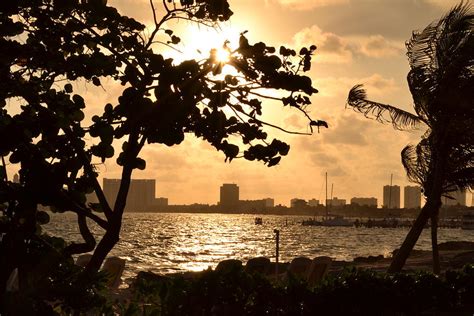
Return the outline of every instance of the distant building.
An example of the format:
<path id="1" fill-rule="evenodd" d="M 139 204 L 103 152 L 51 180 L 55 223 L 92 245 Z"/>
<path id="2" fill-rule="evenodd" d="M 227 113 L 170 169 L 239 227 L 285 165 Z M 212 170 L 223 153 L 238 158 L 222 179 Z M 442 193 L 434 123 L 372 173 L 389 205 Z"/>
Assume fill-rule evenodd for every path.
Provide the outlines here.
<path id="1" fill-rule="evenodd" d="M 266 198 L 262 200 L 266 201 L 265 202 L 265 207 L 269 208 L 273 208 L 274 206 L 274 199 L 272 198 Z"/>
<path id="2" fill-rule="evenodd" d="M 308 200 L 308 206 L 314 207 L 320 205 L 320 201 L 316 199 L 313 198 L 313 199 Z"/>
<path id="3" fill-rule="evenodd" d="M 13 177 L 13 183 L 19 183 L 19 176 L 16 172 Z"/>
<path id="4" fill-rule="evenodd" d="M 223 184 L 220 188 L 220 200 L 219 204 L 221 208 L 222 209 L 230 211 L 233 211 L 237 209 L 239 205 L 239 189 L 238 185 L 234 184 Z"/>
<path id="5" fill-rule="evenodd" d="M 159 198 L 155 198 L 154 201 L 153 205 L 156 206 L 162 207 L 164 206 L 168 206 L 168 198 L 160 197 Z"/>
<path id="6" fill-rule="evenodd" d="M 450 197 L 444 196 L 442 198 L 442 204 L 445 206 L 467 206 L 467 194 L 466 190 L 457 190 L 452 192 L 451 192 L 447 195 Z"/>
<path id="7" fill-rule="evenodd" d="M 382 207 L 384 208 L 395 209 L 399 209 L 400 207 L 400 187 L 397 185 L 389 186 L 391 185 L 387 185 L 383 187 L 383 203 Z"/>
<path id="8" fill-rule="evenodd" d="M 104 195 L 111 208 L 113 209 L 118 191 L 119 191 L 120 183 L 121 179 L 110 179 L 104 178 L 103 181 L 103 185 L 102 187 Z"/>
<path id="9" fill-rule="evenodd" d="M 259 200 L 240 200 L 239 203 L 239 211 L 248 212 L 264 212 L 267 208 L 267 199 L 263 199 Z"/>
<path id="10" fill-rule="evenodd" d="M 377 207 L 378 203 L 377 199 L 373 197 L 367 198 L 362 198 L 364 197 L 358 198 L 359 197 L 354 197 L 350 199 L 351 205 L 368 206 L 373 207 Z"/>
<path id="11" fill-rule="evenodd" d="M 125 210 L 128 211 L 148 211 L 153 205 L 155 201 L 155 191 L 156 181 L 153 179 L 131 179 Z M 111 179 L 103 178 L 103 188 L 104 194 L 109 204 L 113 208 L 120 186 L 121 179 Z"/>
<path id="12" fill-rule="evenodd" d="M 409 209 L 421 208 L 421 188 L 418 186 L 405 186 L 404 189 L 404 208 Z"/>
<path id="13" fill-rule="evenodd" d="M 331 199 L 328 199 L 328 206 L 330 206 L 337 207 L 346 205 L 346 199 L 339 199 L 336 197 L 335 197 Z"/>
<path id="14" fill-rule="evenodd" d="M 293 208 L 300 208 L 305 207 L 309 204 L 303 199 L 298 198 L 294 198 L 290 200 L 290 207 Z"/>

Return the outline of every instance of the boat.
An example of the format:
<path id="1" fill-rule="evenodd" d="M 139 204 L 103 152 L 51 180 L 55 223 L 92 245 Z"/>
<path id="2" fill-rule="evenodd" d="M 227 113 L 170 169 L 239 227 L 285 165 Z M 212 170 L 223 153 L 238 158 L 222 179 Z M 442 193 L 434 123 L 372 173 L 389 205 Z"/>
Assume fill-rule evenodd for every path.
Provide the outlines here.
<path id="1" fill-rule="evenodd" d="M 303 226 L 317 226 L 338 227 L 350 227 L 354 225 L 354 223 L 346 219 L 341 215 L 333 215 L 329 214 L 328 196 L 327 179 L 327 171 L 325 175 L 326 191 L 326 214 L 325 218 L 321 221 L 316 220 L 316 218 L 301 221 Z M 333 185 L 331 188 L 331 198 L 332 200 Z"/>
<path id="2" fill-rule="evenodd" d="M 262 225 L 263 223 L 263 219 L 260 217 L 256 217 L 255 220 L 255 225 Z"/>
<path id="3" fill-rule="evenodd" d="M 465 230 L 474 230 L 474 212 L 465 212 L 462 216 L 461 228 Z"/>
<path id="4" fill-rule="evenodd" d="M 318 221 L 314 218 L 310 218 L 307 220 L 303 220 L 302 223 L 303 226 L 321 226 L 322 224 L 322 222 L 320 221 Z"/>
<path id="5" fill-rule="evenodd" d="M 335 216 L 328 217 L 322 220 L 324 221 L 321 222 L 321 226 L 336 227 L 350 227 L 354 225 L 352 222 L 344 218 L 343 216 L 339 215 L 333 215 Z"/>

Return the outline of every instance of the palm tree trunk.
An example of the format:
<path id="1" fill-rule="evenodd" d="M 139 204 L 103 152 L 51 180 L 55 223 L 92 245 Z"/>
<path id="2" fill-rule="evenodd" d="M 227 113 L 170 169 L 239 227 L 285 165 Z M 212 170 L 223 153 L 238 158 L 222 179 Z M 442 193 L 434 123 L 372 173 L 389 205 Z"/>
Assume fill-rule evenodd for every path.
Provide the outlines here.
<path id="1" fill-rule="evenodd" d="M 394 256 L 387 272 L 392 273 L 400 272 L 416 243 L 432 212 L 433 212 L 434 206 L 430 201 L 426 201 L 428 202 L 424 205 L 400 248 Z"/>
<path id="2" fill-rule="evenodd" d="M 439 208 L 436 212 L 432 214 L 431 219 L 431 235 L 432 245 L 433 267 L 433 273 L 439 276 L 440 272 L 440 262 L 438 244 L 437 237 L 438 227 L 438 223 L 439 215 L 438 217 Z"/>

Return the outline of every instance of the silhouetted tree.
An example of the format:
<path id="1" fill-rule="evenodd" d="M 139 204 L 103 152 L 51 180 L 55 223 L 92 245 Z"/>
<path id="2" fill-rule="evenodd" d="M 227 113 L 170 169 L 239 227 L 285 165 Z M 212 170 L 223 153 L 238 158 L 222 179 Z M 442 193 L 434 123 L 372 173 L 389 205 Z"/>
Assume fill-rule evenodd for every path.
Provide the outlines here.
<path id="1" fill-rule="evenodd" d="M 414 32 L 411 40 L 407 42 L 407 54 L 411 69 L 408 75 L 408 82 L 413 98 L 415 115 L 398 108 L 368 100 L 364 89 L 359 85 L 352 88 L 349 94 L 347 104 L 368 117 L 372 117 L 381 122 L 391 122 L 396 129 L 404 130 L 424 126 L 427 130 L 419 144 L 415 146 L 409 145 L 404 148 L 401 154 L 403 164 L 410 180 L 421 185 L 426 202 L 398 252 L 394 257 L 388 272 L 396 272 L 401 270 L 429 218 L 431 218 L 434 273 L 439 273 L 440 268 L 437 244 L 437 221 L 442 196 L 456 189 L 472 188 L 474 184 L 474 133 L 472 127 L 474 123 L 474 75 L 474 57 L 473 14 L 469 5 L 461 3 L 440 20 L 429 25 L 422 32 Z"/>
<path id="2" fill-rule="evenodd" d="M 223 64 L 217 59 L 215 49 L 204 60 L 187 60 L 180 63 L 159 53 L 181 41 L 167 26 L 171 20 L 181 19 L 213 27 L 232 16 L 227 0 L 177 1 L 171 0 L 163 1 L 163 16 L 159 18 L 154 3 L 150 1 L 155 24 L 151 30 L 145 30 L 145 26 L 133 19 L 122 15 L 114 8 L 105 5 L 105 1 L 49 0 L 0 1 L 0 155 L 8 158 L 12 164 L 20 164 L 20 183 L 14 183 L 8 179 L 4 162 L 0 186 L 0 203 L 3 207 L 1 258 L 6 268 L 1 271 L 0 288 L 4 289 L 5 282 L 12 269 L 24 267 L 30 241 L 40 239 L 38 224 L 47 221 L 47 214 L 37 210 L 39 204 L 50 206 L 54 212 L 75 211 L 84 242 L 67 246 L 63 252 L 68 255 L 95 250 L 86 270 L 97 271 L 104 259 L 119 239 L 124 211 L 133 169 L 145 169 L 146 163 L 139 153 L 146 144 L 179 145 L 188 132 L 206 141 L 223 153 L 229 162 L 236 158 L 261 161 L 268 166 L 275 166 L 289 151 L 289 145 L 277 139 L 269 140 L 265 126 L 296 134 L 308 134 L 290 131 L 262 120 L 263 100 L 270 99 L 297 110 L 308 119 L 309 127 L 327 126 L 325 122 L 311 119 L 306 111 L 311 95 L 317 92 L 310 78 L 301 74 L 309 70 L 315 45 L 298 51 L 283 47 L 278 50 L 263 43 L 251 44 L 242 32 L 238 47 L 229 48 L 230 57 L 227 66 L 235 70 L 229 74 L 222 73 Z M 84 121 L 85 98 L 73 92 L 73 83 L 77 81 L 100 86 L 103 78 L 119 82 L 125 87 L 115 104 L 106 104 L 101 112 L 94 115 L 90 127 Z M 121 181 L 115 205 L 108 204 L 100 185 L 94 159 L 104 161 L 113 157 L 122 170 Z M 92 220 L 105 231 L 98 244 L 89 229 L 86 219 Z M 98 196 L 99 204 L 87 204 L 85 194 L 94 192 Z M 276 97 L 270 90 L 282 90 L 278 94 L 284 97 Z M 120 140 L 124 142 L 118 153 L 116 143 Z"/>

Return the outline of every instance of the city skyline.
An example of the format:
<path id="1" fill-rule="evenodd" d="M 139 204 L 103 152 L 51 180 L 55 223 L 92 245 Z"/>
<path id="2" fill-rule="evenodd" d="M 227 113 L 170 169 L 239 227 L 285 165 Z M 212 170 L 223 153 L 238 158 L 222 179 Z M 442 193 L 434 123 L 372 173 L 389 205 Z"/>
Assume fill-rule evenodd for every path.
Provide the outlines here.
<path id="1" fill-rule="evenodd" d="M 381 201 L 373 197 L 354 197 L 348 198 L 344 197 L 328 196 L 328 205 L 335 206 L 340 206 L 352 204 L 356 204 L 362 206 L 374 206 L 382 208 L 420 208 L 423 204 L 423 198 L 420 187 L 411 185 L 403 186 L 403 191 L 399 185 L 392 185 L 392 192 L 390 192 L 390 185 L 386 185 L 382 187 L 384 198 L 385 199 Z M 260 201 L 264 203 L 266 207 L 271 207 L 275 205 L 279 205 L 293 207 L 305 205 L 312 206 L 325 205 L 325 198 L 321 199 L 317 199 L 313 197 L 304 198 L 295 196 L 286 203 L 276 203 L 274 198 L 269 196 L 252 199 L 240 195 L 240 186 L 236 183 L 222 183 L 219 190 L 219 195 L 215 202 L 211 203 L 203 203 L 199 201 L 193 201 L 186 205 L 201 204 L 216 205 L 226 209 L 236 207 L 242 202 L 251 202 Z M 129 200 L 127 204 L 127 209 L 131 210 L 137 207 L 155 206 L 180 205 L 180 203 L 169 203 L 169 198 L 158 195 L 159 187 L 156 187 L 156 179 L 132 179 L 129 195 Z M 467 192 L 455 191 L 451 193 L 452 199 L 444 197 L 442 203 L 447 206 L 453 206 L 458 204 L 464 206 L 473 206 Z M 102 187 L 106 198 L 113 205 L 119 186 L 119 179 L 110 179 L 104 178 Z M 390 195 L 392 202 L 388 203 Z M 474 194 L 472 199 L 474 202 Z"/>

